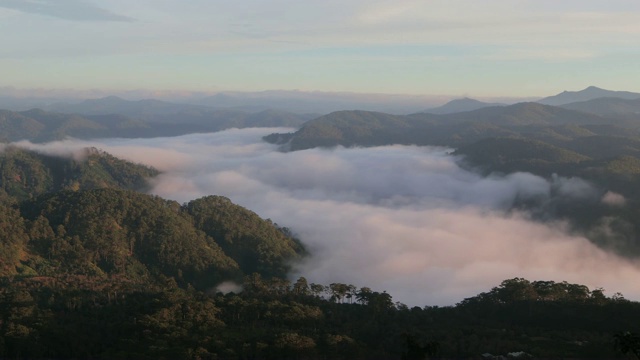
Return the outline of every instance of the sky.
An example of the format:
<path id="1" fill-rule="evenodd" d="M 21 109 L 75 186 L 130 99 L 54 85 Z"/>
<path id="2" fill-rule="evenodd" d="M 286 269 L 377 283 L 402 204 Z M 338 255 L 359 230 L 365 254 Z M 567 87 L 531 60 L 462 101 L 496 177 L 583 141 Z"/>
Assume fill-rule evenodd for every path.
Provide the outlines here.
<path id="1" fill-rule="evenodd" d="M 144 89 L 155 91 L 260 91 L 274 89 L 313 91 L 440 95 L 486 97 L 506 96 L 521 97 L 553 95 L 564 90 L 578 90 L 593 85 L 614 90 L 640 91 L 640 3 L 636 0 L 411 0 L 189 0 L 0 0 L 0 86 L 21 89 L 101 89 L 109 91 Z"/>
<path id="2" fill-rule="evenodd" d="M 95 146 L 119 157 L 156 167 L 164 173 L 153 180 L 151 193 L 183 203 L 210 194 L 226 196 L 236 203 L 291 229 L 312 254 L 304 262 L 295 265 L 291 280 L 304 276 L 311 282 L 326 284 L 338 282 L 390 292 L 394 300 L 413 306 L 451 305 L 499 285 L 503 280 L 518 277 L 534 280 L 554 280 L 587 285 L 590 289 L 603 288 L 608 296 L 620 291 L 627 299 L 640 300 L 640 264 L 599 248 L 561 222 L 533 222 L 527 213 L 506 211 L 516 199 L 535 198 L 544 202 L 592 199 L 614 206 L 625 206 L 622 195 L 597 190 L 581 179 L 557 177 L 545 179 L 526 173 L 484 177 L 460 168 L 448 149 L 399 145 L 369 148 L 314 149 L 285 153 L 277 150 L 277 146 L 261 141 L 262 135 L 291 129 L 235 129 L 209 134 L 195 134 L 169 138 L 141 139 L 105 139 L 93 142 L 72 140 L 36 145 L 24 142 L 18 145 L 66 157 L 85 146 Z M 604 222 L 600 231 L 611 233 Z"/>

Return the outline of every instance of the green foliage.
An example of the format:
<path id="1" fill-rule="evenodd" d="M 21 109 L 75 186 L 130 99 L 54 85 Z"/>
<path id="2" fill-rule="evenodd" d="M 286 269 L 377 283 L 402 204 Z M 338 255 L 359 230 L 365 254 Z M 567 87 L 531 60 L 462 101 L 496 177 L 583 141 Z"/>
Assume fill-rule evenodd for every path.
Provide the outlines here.
<path id="1" fill-rule="evenodd" d="M 94 148 L 86 149 L 81 153 L 75 155 L 79 160 L 40 154 L 35 152 L 14 147 L 8 147 L 0 155 L 0 188 L 6 196 L 21 200 L 30 199 L 42 194 L 62 190 L 73 190 L 103 188 L 105 187 L 114 188 L 141 189 L 147 186 L 147 179 L 157 175 L 158 171 L 152 168 L 128 162 L 114 157 L 104 152 Z"/>
<path id="2" fill-rule="evenodd" d="M 17 210 L 11 207 L 0 204 L 0 275 L 6 275 L 15 273 L 19 264 L 19 260 L 24 256 L 25 248 L 29 238 L 25 231 L 24 221 Z"/>
<path id="3" fill-rule="evenodd" d="M 71 273 L 83 273 L 89 271 L 96 274 L 115 274 L 131 276 L 135 274 L 146 275 L 158 272 L 201 287 L 211 287 L 226 278 L 236 276 L 238 270 L 236 262 L 227 257 L 215 241 L 202 232 L 194 228 L 190 218 L 177 203 L 156 197 L 128 191 L 111 189 L 97 189 L 85 191 L 55 193 L 24 204 L 23 212 L 34 223 L 32 233 L 46 235 L 34 236 L 34 250 Z"/>
<path id="4" fill-rule="evenodd" d="M 265 221 L 253 212 L 234 204 L 227 198 L 219 196 L 208 196 L 189 202 L 186 206 L 186 210 L 193 218 L 196 228 L 200 229 L 213 238 L 229 256 L 235 260 L 246 274 L 257 272 L 269 276 L 276 276 L 283 277 L 288 273 L 292 262 L 299 260 L 305 253 L 300 242 L 288 235 L 288 229 L 279 227 L 269 221 Z"/>

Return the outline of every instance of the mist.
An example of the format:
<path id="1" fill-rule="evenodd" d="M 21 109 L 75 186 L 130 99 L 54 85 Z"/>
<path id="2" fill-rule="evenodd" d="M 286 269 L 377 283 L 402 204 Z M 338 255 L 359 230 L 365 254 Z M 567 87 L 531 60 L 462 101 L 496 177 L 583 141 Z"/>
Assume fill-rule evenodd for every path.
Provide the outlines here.
<path id="1" fill-rule="evenodd" d="M 552 280 L 584 284 L 592 288 L 603 287 L 609 295 L 620 291 L 629 299 L 640 300 L 640 287 L 636 280 L 640 275 L 639 263 L 602 250 L 583 237 L 570 234 L 567 224 L 560 222 L 534 223 L 527 213 L 509 210 L 517 199 L 542 199 L 558 196 L 569 198 L 593 197 L 623 207 L 625 199 L 614 193 L 600 194 L 584 180 L 556 176 L 548 180 L 526 173 L 484 177 L 460 168 L 450 149 L 429 147 L 399 146 L 345 149 L 315 149 L 286 153 L 279 152 L 276 146 L 261 141 L 262 135 L 291 129 L 233 129 L 209 134 L 195 134 L 170 138 L 140 139 L 108 139 L 90 142 L 71 140 L 40 145 L 24 143 L 18 145 L 46 153 L 67 154 L 86 146 L 95 146 L 119 157 L 159 168 L 163 173 L 152 181 L 151 193 L 183 203 L 209 194 L 222 195 L 262 216 L 289 228 L 300 238 L 312 255 L 302 263 L 295 265 L 291 280 L 303 275 L 311 282 L 326 284 L 340 282 L 390 293 L 394 300 L 410 305 L 450 305 L 498 285 L 504 279 L 522 277 L 532 280 Z"/>

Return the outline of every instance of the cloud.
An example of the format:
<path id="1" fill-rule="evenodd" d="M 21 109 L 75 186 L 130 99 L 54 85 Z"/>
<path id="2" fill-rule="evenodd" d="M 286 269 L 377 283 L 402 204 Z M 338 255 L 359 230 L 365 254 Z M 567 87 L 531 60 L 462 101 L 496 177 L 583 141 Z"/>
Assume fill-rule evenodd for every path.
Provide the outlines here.
<path id="1" fill-rule="evenodd" d="M 21 12 L 48 16 L 73 21 L 123 21 L 127 22 L 135 20 L 132 18 L 116 14 L 101 8 L 82 0 L 0 0 L 0 7 L 16 10 Z"/>
<path id="2" fill-rule="evenodd" d="M 220 284 L 215 287 L 215 291 L 218 292 L 225 294 L 232 292 L 234 293 L 238 293 L 242 291 L 242 286 L 236 283 L 227 281 Z"/>
<path id="3" fill-rule="evenodd" d="M 601 201 L 605 204 L 612 206 L 623 206 L 626 204 L 626 200 L 624 196 L 620 194 L 614 192 L 608 191 L 602 197 Z"/>
<path id="4" fill-rule="evenodd" d="M 153 193 L 182 202 L 211 194 L 223 195 L 261 215 L 294 230 L 313 255 L 297 267 L 291 277 L 304 276 L 311 282 L 326 284 L 340 282 L 387 291 L 398 301 L 413 305 L 448 305 L 487 290 L 508 278 L 523 277 L 533 280 L 567 281 L 606 289 L 611 293 L 621 291 L 627 298 L 640 300 L 640 287 L 635 280 L 640 274 L 637 261 L 623 258 L 601 249 L 583 237 L 571 234 L 566 224 L 560 222 L 540 223 L 531 221 L 526 213 L 507 211 L 516 199 L 550 199 L 555 196 L 572 199 L 594 196 L 593 189 L 581 180 L 556 177 L 549 181 L 531 174 L 517 173 L 506 176 L 482 177 L 459 168 L 447 149 L 405 146 L 394 146 L 360 149 L 308 150 L 289 153 L 278 152 L 275 146 L 260 141 L 260 136 L 285 129 L 244 129 L 160 139 L 113 139 L 92 143 L 67 142 L 38 145 L 40 150 L 86 146 L 91 144 L 121 157 L 159 167 L 165 171 L 154 182 Z M 622 225 L 613 220 L 601 226 L 599 236 L 610 237 Z"/>

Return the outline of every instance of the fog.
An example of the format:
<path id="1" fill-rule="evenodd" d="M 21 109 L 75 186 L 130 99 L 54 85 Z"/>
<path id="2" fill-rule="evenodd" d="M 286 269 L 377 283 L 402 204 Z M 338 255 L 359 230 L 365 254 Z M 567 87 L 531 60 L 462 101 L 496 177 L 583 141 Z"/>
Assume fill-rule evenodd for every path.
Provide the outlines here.
<path id="1" fill-rule="evenodd" d="M 291 129 L 236 129 L 215 133 L 151 139 L 110 139 L 91 142 L 68 141 L 39 145 L 21 142 L 21 146 L 63 155 L 85 146 L 96 146 L 119 157 L 157 167 L 163 174 L 153 180 L 151 193 L 182 202 L 211 194 L 222 195 L 294 231 L 312 254 L 304 263 L 296 264 L 291 279 L 304 276 L 311 282 L 326 284 L 342 282 L 389 292 L 395 300 L 411 305 L 450 305 L 498 285 L 504 279 L 522 277 L 532 280 L 566 281 L 605 288 L 607 294 L 622 292 L 627 298 L 640 300 L 639 270 L 638 263 L 601 250 L 584 238 L 570 233 L 563 222 L 536 223 L 526 213 L 507 211 L 516 199 L 562 197 L 575 198 L 596 197 L 607 203 L 624 206 L 624 198 L 614 193 L 600 194 L 586 182 L 579 179 L 556 177 L 548 180 L 526 173 L 484 177 L 460 168 L 450 149 L 407 146 L 394 146 L 348 149 L 314 149 L 287 153 L 279 152 L 276 146 L 261 141 L 262 135 Z"/>

